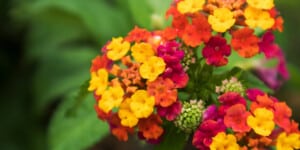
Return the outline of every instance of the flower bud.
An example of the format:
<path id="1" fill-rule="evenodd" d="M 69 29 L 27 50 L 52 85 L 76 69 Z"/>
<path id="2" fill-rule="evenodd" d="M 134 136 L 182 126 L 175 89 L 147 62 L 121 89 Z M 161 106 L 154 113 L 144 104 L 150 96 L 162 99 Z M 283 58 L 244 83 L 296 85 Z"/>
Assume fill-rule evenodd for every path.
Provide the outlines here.
<path id="1" fill-rule="evenodd" d="M 216 93 L 220 94 L 228 92 L 236 92 L 242 95 L 243 97 L 245 94 L 245 89 L 243 85 L 239 82 L 237 78 L 233 77 L 230 80 L 226 79 L 222 81 L 222 85 L 221 86 L 217 86 L 216 89 Z"/>
<path id="2" fill-rule="evenodd" d="M 184 102 L 183 105 L 181 113 L 175 120 L 175 126 L 176 126 L 186 133 L 190 133 L 194 131 L 199 125 L 202 119 L 204 107 L 203 101 L 202 100 L 198 101 L 194 100 L 189 101 L 191 102 Z"/>

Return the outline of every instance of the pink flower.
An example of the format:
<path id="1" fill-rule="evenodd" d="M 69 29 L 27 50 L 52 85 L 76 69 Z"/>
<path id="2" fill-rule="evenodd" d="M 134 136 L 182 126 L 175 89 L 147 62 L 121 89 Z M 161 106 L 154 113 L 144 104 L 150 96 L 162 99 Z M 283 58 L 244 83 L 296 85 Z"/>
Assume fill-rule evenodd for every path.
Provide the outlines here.
<path id="1" fill-rule="evenodd" d="M 203 49 L 202 54 L 205 59 L 206 57 L 206 62 L 208 65 L 221 66 L 225 65 L 228 63 L 228 59 L 225 57 L 228 56 L 231 54 L 231 50 L 230 46 L 226 43 L 226 39 L 223 38 L 219 36 L 215 36 L 209 39 L 211 40 L 208 41 Z"/>
<path id="2" fill-rule="evenodd" d="M 157 111 L 158 115 L 162 116 L 160 117 L 165 117 L 168 121 L 172 121 L 173 120 L 180 114 L 182 106 L 181 102 L 177 100 L 177 101 L 170 106 L 166 107 L 157 106 Z"/>

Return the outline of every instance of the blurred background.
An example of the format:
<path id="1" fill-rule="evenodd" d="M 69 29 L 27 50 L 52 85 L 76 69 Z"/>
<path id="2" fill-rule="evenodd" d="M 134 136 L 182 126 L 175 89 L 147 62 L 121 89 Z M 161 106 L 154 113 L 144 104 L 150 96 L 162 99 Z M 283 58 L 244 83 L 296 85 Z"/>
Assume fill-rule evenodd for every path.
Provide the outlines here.
<path id="1" fill-rule="evenodd" d="M 118 143 L 118 146 L 111 144 L 116 142 L 115 138 L 106 135 L 108 126 L 97 119 L 93 107 L 94 101 L 91 95 L 76 109 L 76 113 L 71 116 L 65 114 L 74 104 L 74 98 L 81 84 L 89 78 L 89 69 L 91 60 L 96 56 L 103 44 L 114 36 L 124 36 L 136 25 L 149 29 L 161 28 L 167 24 L 164 18 L 164 13 L 171 0 L 64 0 L 0 0 L 0 79 L 1 83 L 0 106 L 0 149 L 7 150 L 32 150 L 51 149 L 56 150 L 73 149 L 101 149 L 105 150 L 116 149 L 136 149 L 144 146 L 135 144 L 134 138 L 128 143 Z M 300 122 L 300 60 L 299 37 L 300 33 L 299 0 L 279 1 L 274 0 L 285 21 L 283 33 L 276 33 L 277 43 L 282 47 L 288 60 L 291 77 L 276 93 L 277 98 L 286 101 L 293 110 L 293 118 Z"/>

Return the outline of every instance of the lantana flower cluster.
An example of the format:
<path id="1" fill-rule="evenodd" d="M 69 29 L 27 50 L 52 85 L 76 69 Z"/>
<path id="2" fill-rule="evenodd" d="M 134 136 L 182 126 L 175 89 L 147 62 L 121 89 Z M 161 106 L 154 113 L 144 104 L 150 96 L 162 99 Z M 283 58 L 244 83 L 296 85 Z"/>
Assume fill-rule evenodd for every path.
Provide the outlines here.
<path id="1" fill-rule="evenodd" d="M 300 149 L 300 132 L 298 128 L 298 124 L 294 121 L 290 119 L 292 112 L 285 102 L 281 102 L 277 99 L 258 89 L 254 88 L 243 91 L 236 91 L 241 90 L 242 86 L 240 88 L 240 82 L 236 82 L 236 88 L 227 88 L 227 92 L 223 92 L 218 95 L 218 104 L 212 104 L 203 112 L 203 119 L 193 136 L 193 145 L 197 148 L 202 150 L 233 149 L 231 150 L 263 149 L 267 149 L 271 147 L 276 147 L 277 150 Z M 222 86 L 226 87 L 229 83 L 225 81 Z M 237 80 L 233 78 L 232 80 Z"/>
<path id="2" fill-rule="evenodd" d="M 280 101 L 263 91 L 248 84 L 247 80 L 240 74 L 250 71 L 239 68 L 239 73 L 233 73 L 235 68 L 223 69 L 231 61 L 230 57 L 234 52 L 242 59 L 251 59 L 259 55 L 265 55 L 257 64 L 252 65 L 257 76 L 271 89 L 277 89 L 289 76 L 286 67 L 286 62 L 282 50 L 274 41 L 273 31 L 283 31 L 283 21 L 272 0 L 175 0 L 166 13 L 166 18 L 172 18 L 171 25 L 159 30 L 150 31 L 137 26 L 124 37 L 114 37 L 102 47 L 101 54 L 94 58 L 90 69 L 91 75 L 88 90 L 93 92 L 96 100 L 95 109 L 99 118 L 109 124 L 111 133 L 122 141 L 127 141 L 129 134 L 137 134 L 139 138 L 153 144 L 158 144 L 166 138 L 169 127 L 175 127 L 177 131 L 191 137 L 193 146 L 201 150 L 234 149 L 263 149 L 275 147 L 279 150 L 300 149 L 300 134 L 297 123 L 291 119 L 292 112 L 285 102 Z M 275 58 L 278 62 L 274 68 L 264 67 L 265 62 Z"/>

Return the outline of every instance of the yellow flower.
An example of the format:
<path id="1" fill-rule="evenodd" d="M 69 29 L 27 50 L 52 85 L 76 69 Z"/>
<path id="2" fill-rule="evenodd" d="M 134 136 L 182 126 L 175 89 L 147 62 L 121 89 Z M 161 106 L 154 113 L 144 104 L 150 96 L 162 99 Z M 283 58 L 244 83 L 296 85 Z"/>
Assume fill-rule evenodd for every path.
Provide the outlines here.
<path id="1" fill-rule="evenodd" d="M 119 107 L 121 103 L 123 100 L 124 91 L 123 91 L 122 87 L 118 86 L 114 86 L 116 87 L 110 87 L 108 90 L 104 91 L 104 92 L 101 98 L 98 103 L 98 107 L 102 110 L 107 113 L 115 107 Z"/>
<path id="2" fill-rule="evenodd" d="M 137 62 L 141 63 L 147 61 L 149 57 L 153 56 L 154 54 L 154 50 L 152 48 L 151 44 L 145 43 L 136 43 L 133 47 L 132 45 L 131 52 L 132 50 L 132 55 Z"/>
<path id="3" fill-rule="evenodd" d="M 238 146 L 237 141 L 234 135 L 229 134 L 227 135 L 223 132 L 218 133 L 215 137 L 214 136 L 212 140 L 213 140 L 210 146 L 210 150 L 239 150 L 239 144 Z"/>
<path id="4" fill-rule="evenodd" d="M 273 120 L 274 117 L 273 112 L 265 108 L 256 108 L 254 112 L 254 116 L 250 115 L 247 119 L 247 123 L 255 132 L 256 133 L 263 136 L 267 136 L 270 135 L 275 126 L 275 124 Z"/>
<path id="5" fill-rule="evenodd" d="M 300 149 L 300 134 L 294 133 L 288 135 L 284 132 L 280 134 L 277 138 L 276 149 L 279 150 L 289 150 Z"/>
<path id="6" fill-rule="evenodd" d="M 166 64 L 165 63 L 163 59 L 159 57 L 153 56 L 152 56 L 147 60 L 149 61 L 144 62 L 140 67 L 139 71 L 141 76 L 142 77 L 149 80 L 150 81 L 154 81 L 160 74 L 164 72 Z"/>
<path id="7" fill-rule="evenodd" d="M 111 42 L 107 45 L 107 51 L 108 49 L 107 56 L 107 57 L 111 59 L 112 60 L 118 60 L 123 57 L 127 53 L 130 48 L 130 43 L 126 41 L 123 42 L 123 38 L 121 37 L 117 37 L 119 38 L 113 38 Z"/>
<path id="8" fill-rule="evenodd" d="M 228 8 L 218 8 L 214 10 L 213 15 L 209 15 L 208 20 L 209 23 L 212 27 L 212 29 L 218 32 L 224 32 L 233 26 L 235 22 L 234 15 Z"/>
<path id="9" fill-rule="evenodd" d="M 259 27 L 265 30 L 270 28 L 274 25 L 275 21 L 274 20 L 270 15 L 268 11 L 266 11 L 258 9 L 251 7 L 247 7 L 245 10 L 244 15 L 246 19 L 245 22 L 248 26 L 252 28 Z"/>
<path id="10" fill-rule="evenodd" d="M 118 115 L 121 120 L 121 124 L 124 126 L 129 127 L 133 127 L 138 123 L 138 119 L 133 113 L 130 108 L 131 99 L 129 98 L 127 98 L 120 106 L 120 108 L 118 112 Z"/>
<path id="11" fill-rule="evenodd" d="M 205 2 L 205 0 L 184 0 L 182 1 L 177 4 L 177 8 L 178 10 L 181 14 L 190 13 L 194 13 L 198 11 L 203 9 L 203 6 Z"/>
<path id="12" fill-rule="evenodd" d="M 137 90 L 131 97 L 132 102 L 130 103 L 130 107 L 134 115 L 138 118 L 147 118 L 152 113 L 154 109 L 153 109 L 155 102 L 155 100 L 153 96 L 149 96 L 147 92 L 148 91 L 142 90 Z"/>
<path id="13" fill-rule="evenodd" d="M 247 0 L 247 3 L 252 7 L 259 9 L 272 9 L 270 8 L 274 7 L 274 0 Z"/>
<path id="14" fill-rule="evenodd" d="M 100 69 L 96 72 L 92 72 L 91 75 L 91 79 L 89 83 L 90 84 L 88 88 L 88 91 L 92 91 L 96 90 L 96 95 L 100 95 L 104 93 L 103 92 L 106 90 L 108 83 L 108 73 L 106 69 Z"/>

